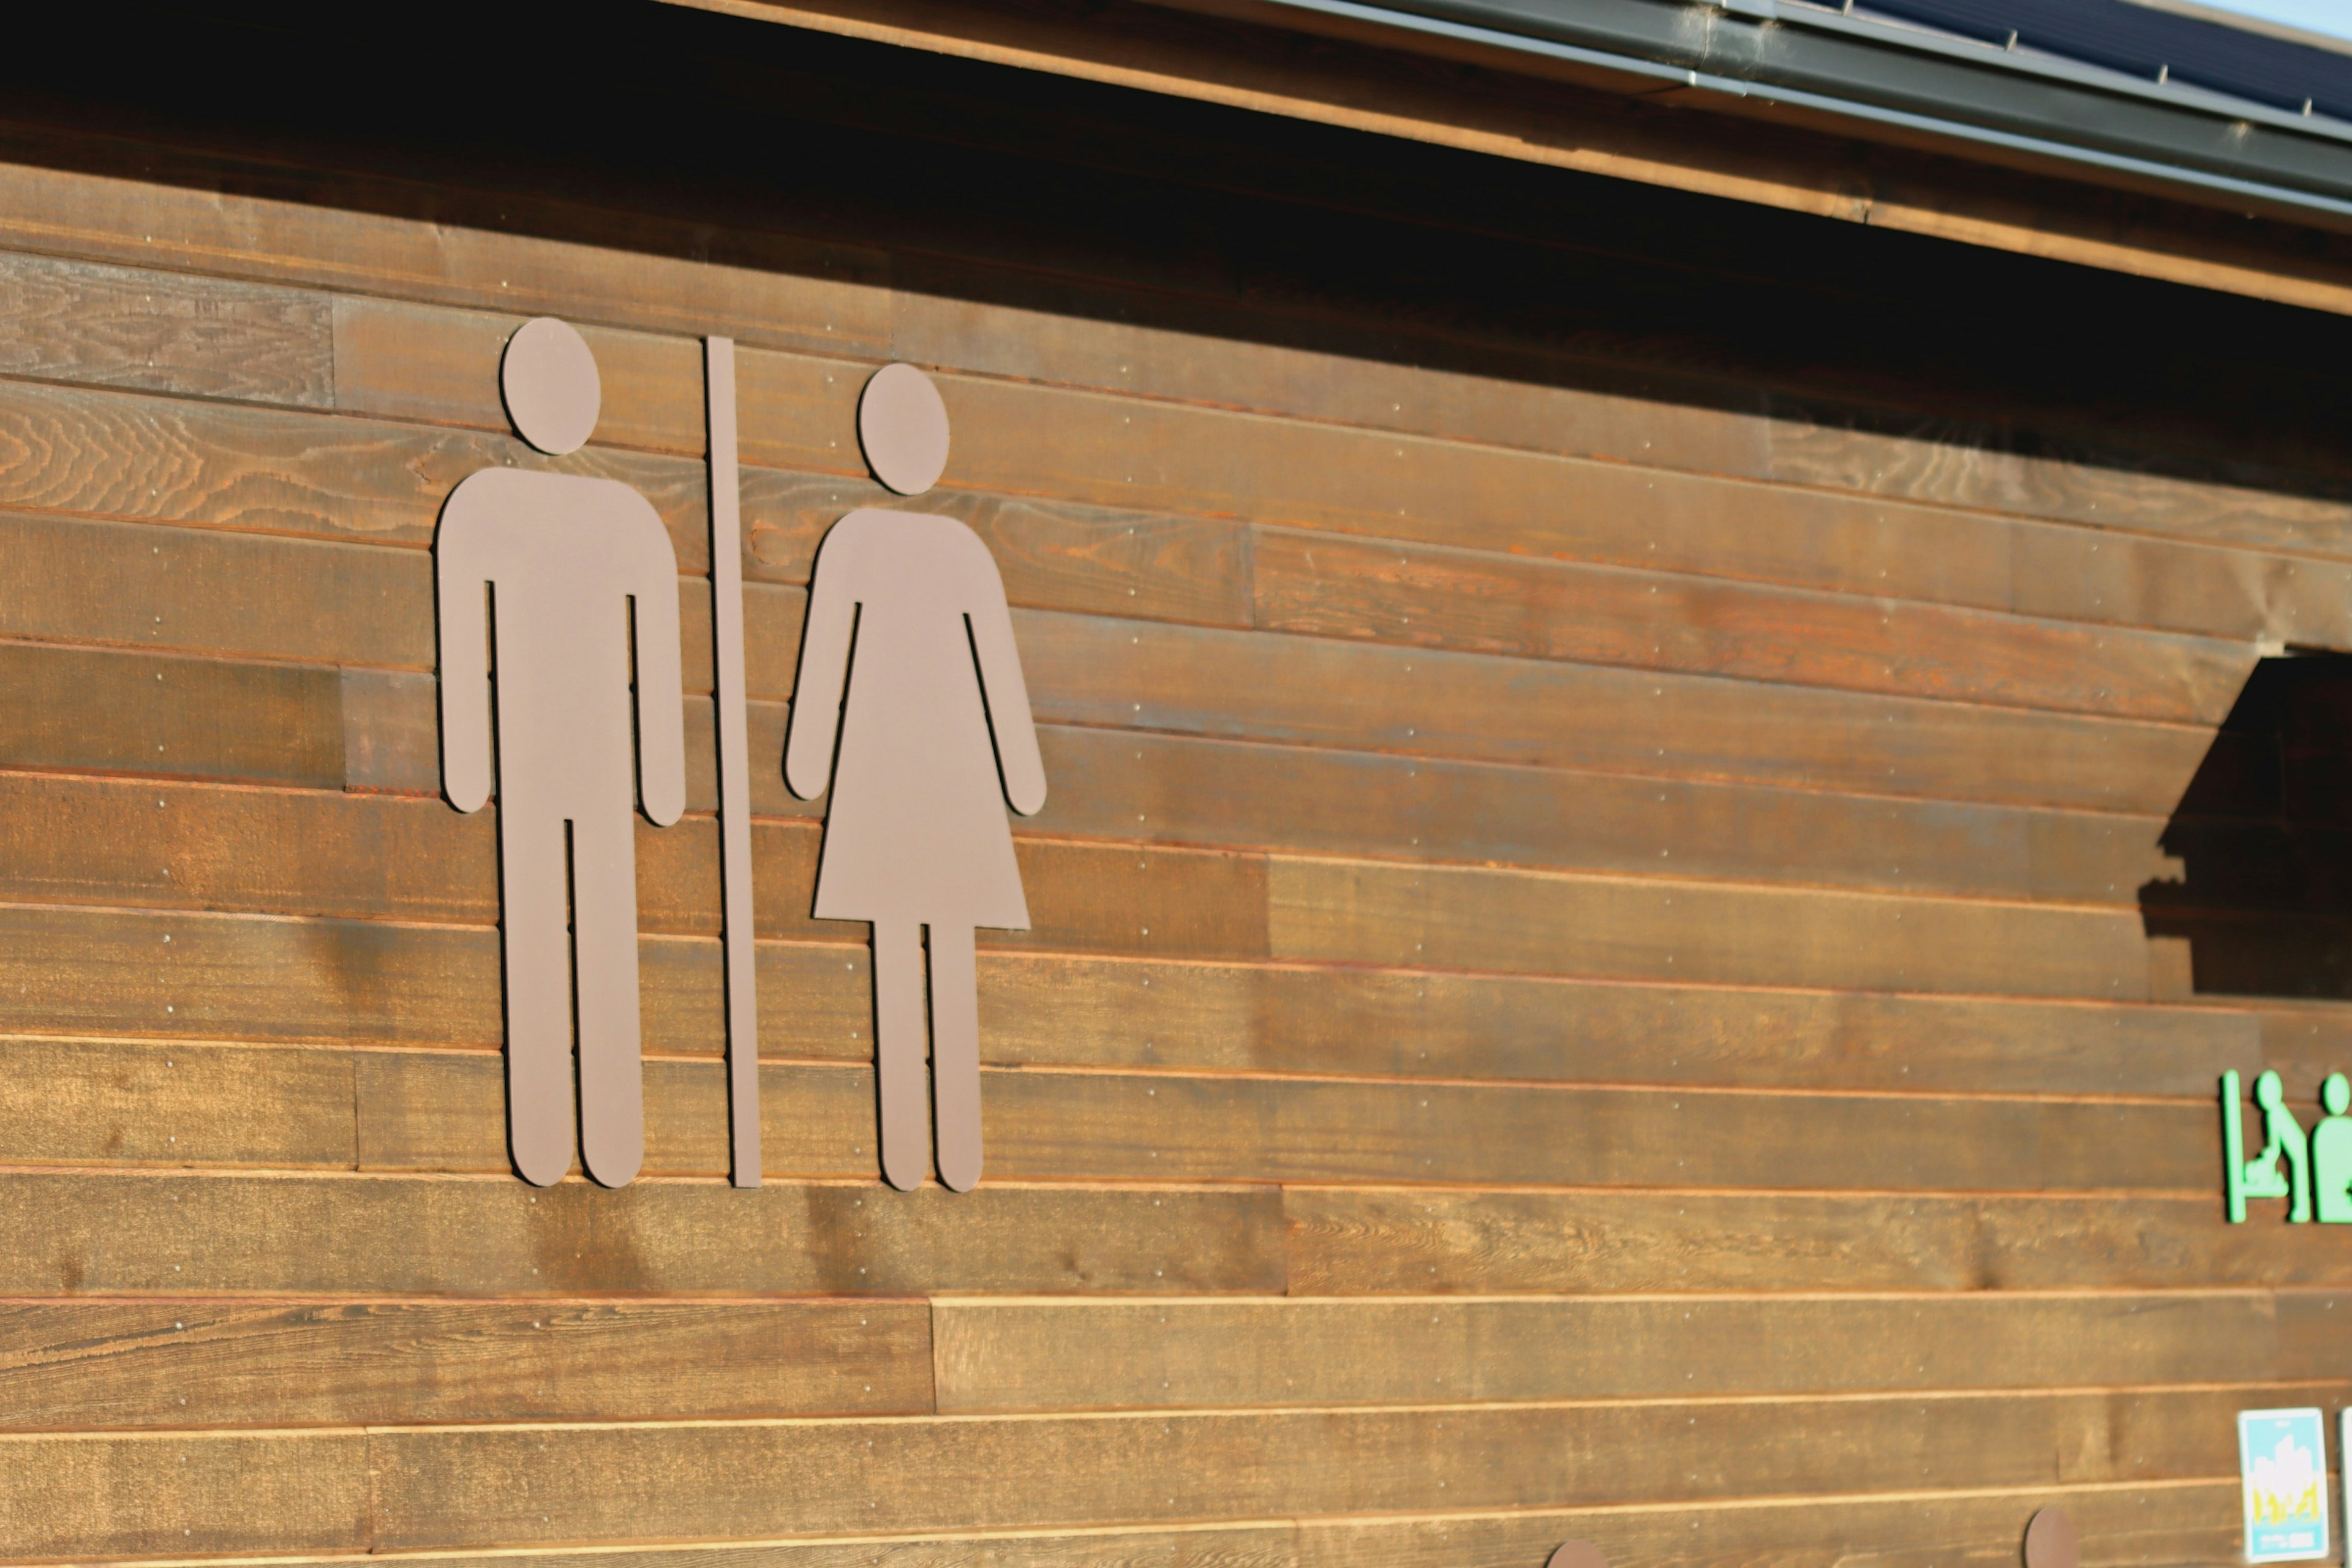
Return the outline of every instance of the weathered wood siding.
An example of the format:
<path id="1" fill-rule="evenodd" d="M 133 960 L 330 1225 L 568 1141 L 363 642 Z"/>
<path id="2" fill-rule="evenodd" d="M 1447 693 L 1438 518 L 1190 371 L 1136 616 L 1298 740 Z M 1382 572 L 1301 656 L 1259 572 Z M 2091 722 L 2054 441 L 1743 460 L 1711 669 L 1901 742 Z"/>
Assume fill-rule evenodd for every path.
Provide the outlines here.
<path id="1" fill-rule="evenodd" d="M 2241 471 L 2176 447 L 2179 430 L 2229 429 L 2222 392 L 2156 388 L 2174 424 L 2084 408 L 2108 459 L 1997 450 L 1892 388 L 1879 421 L 1760 412 L 1734 365 L 1667 363 L 1670 307 L 1746 283 L 1699 269 L 1625 301 L 1614 366 L 1489 332 L 1487 372 L 1433 365 L 1406 331 L 1427 291 L 1313 305 L 1206 290 L 1198 253 L 1155 277 L 1053 192 L 1038 152 L 963 150 L 1011 193 L 992 233 L 811 212 L 685 256 L 730 209 L 691 188 L 666 212 L 580 194 L 464 195 L 464 170 L 427 155 L 403 198 L 290 142 L 263 158 L 151 132 L 92 153 L 66 116 L 0 140 L 0 1560 L 527 1552 L 521 1566 L 1531 1568 L 1573 1534 L 1626 1564 L 2008 1562 L 2034 1508 L 2063 1502 L 2097 1563 L 2227 1563 L 2238 1551 L 2233 1409 L 2351 1397 L 2352 1234 L 2221 1219 L 2215 1077 L 2282 1064 L 2301 1104 L 2351 1037 L 2327 1005 L 2215 1005 L 2144 931 L 2140 888 L 2178 872 L 2157 843 L 2263 648 L 2352 645 L 2352 509 L 2326 453 L 2298 477 L 2290 431 Z M 641 835 L 647 1174 L 625 1192 L 516 1181 L 504 1147 L 494 813 L 461 817 L 439 799 L 429 542 L 440 501 L 467 471 L 503 462 L 619 477 L 655 499 L 678 546 L 693 761 L 689 818 Z M 834 517 L 886 498 L 862 473 L 851 416 L 863 377 L 894 358 L 933 369 L 955 425 L 940 509 L 980 530 L 1003 567 L 1044 741 L 1052 803 L 1018 835 L 1035 930 L 982 939 L 988 1181 L 972 1195 L 892 1193 L 877 1179 L 863 929 L 808 919 L 818 821 L 777 768 L 811 553 Z M 725 1184 L 700 333 L 740 339 L 767 1185 Z M 606 388 L 596 443 L 559 462 L 509 437 L 494 381 L 503 336 L 534 311 L 582 325 Z M 1155 190 L 1172 236 L 1214 205 L 1172 173 Z M 2019 399 L 2073 397 L 2020 363 Z"/>

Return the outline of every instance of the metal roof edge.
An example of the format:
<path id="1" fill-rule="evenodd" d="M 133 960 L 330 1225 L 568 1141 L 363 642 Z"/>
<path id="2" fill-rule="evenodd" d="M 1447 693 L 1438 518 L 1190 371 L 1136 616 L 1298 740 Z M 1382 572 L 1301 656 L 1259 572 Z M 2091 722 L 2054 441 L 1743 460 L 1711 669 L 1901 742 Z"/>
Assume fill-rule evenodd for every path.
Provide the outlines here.
<path id="1" fill-rule="evenodd" d="M 1377 31 L 1407 50 L 1479 51 L 1508 63 L 1604 72 L 1683 92 L 1780 106 L 1853 123 L 1859 133 L 1940 142 L 1960 155 L 2058 166 L 2100 181 L 2168 189 L 2203 205 L 2297 219 L 2338 230 L 2352 226 L 2352 126 L 2212 92 L 1865 17 L 1793 0 L 1251 0 L 1260 16 L 1294 16 L 1303 30 Z"/>

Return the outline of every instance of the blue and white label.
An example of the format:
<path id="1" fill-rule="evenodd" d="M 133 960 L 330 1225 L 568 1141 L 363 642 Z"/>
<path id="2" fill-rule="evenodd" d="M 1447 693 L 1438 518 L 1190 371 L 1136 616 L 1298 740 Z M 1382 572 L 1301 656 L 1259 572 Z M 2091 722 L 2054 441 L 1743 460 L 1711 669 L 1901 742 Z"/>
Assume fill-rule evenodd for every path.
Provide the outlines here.
<path id="1" fill-rule="evenodd" d="M 2238 1418 L 2243 1493 L 2246 1561 L 2256 1563 L 2308 1561 L 2330 1555 L 2323 1415 L 2317 1408 L 2240 1412 Z"/>

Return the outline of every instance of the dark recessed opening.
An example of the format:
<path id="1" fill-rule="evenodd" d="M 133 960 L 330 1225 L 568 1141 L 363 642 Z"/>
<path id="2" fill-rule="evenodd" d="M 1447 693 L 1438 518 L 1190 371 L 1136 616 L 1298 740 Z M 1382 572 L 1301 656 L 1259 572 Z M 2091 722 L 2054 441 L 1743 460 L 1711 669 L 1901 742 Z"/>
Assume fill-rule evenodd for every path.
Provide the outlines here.
<path id="1" fill-rule="evenodd" d="M 2160 843 L 2184 864 L 2180 879 L 2150 881 L 2139 890 L 2147 934 L 2187 940 L 2196 994 L 2352 999 L 2352 656 L 2315 652 L 2260 659 L 2163 832 Z"/>

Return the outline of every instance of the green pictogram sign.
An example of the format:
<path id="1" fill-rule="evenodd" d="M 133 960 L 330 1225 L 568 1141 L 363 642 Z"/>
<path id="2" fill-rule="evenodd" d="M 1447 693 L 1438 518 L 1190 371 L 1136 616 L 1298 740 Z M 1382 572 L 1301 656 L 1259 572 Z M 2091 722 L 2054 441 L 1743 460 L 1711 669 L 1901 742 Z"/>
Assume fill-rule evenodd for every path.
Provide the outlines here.
<path id="1" fill-rule="evenodd" d="M 2321 1101 L 2326 1114 L 2308 1134 L 2287 1107 L 2280 1074 L 2267 1069 L 2256 1078 L 2252 1095 L 2261 1114 L 2264 1142 L 2251 1160 L 2245 1155 L 2241 1077 L 2235 1069 L 2223 1072 L 2221 1084 L 2227 1216 L 2231 1223 L 2243 1223 L 2249 1199 L 2285 1199 L 2290 1223 L 2321 1222 L 2352 1224 L 2352 1083 L 2343 1073 L 2330 1074 L 2322 1086 Z"/>

